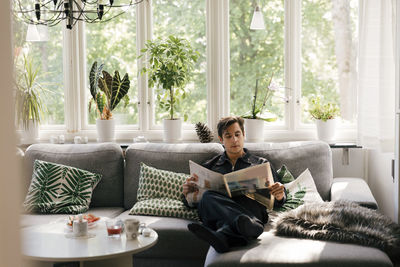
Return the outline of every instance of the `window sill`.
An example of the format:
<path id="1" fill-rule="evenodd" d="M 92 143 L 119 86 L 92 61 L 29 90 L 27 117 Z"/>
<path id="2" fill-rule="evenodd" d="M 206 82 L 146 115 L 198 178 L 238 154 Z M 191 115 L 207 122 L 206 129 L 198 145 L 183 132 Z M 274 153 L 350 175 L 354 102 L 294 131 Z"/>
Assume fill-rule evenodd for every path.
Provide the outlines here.
<path id="1" fill-rule="evenodd" d="M 311 128 L 292 131 L 281 129 L 269 129 L 267 128 L 264 133 L 264 141 L 269 142 L 305 141 L 317 140 L 317 134 L 315 129 Z M 163 142 L 163 130 L 158 130 L 143 131 L 137 130 L 116 130 L 116 141 L 119 143 L 126 143 L 128 144 L 133 143 L 133 138 L 140 136 L 144 136 L 148 141 L 155 142 Z M 97 142 L 97 134 L 95 129 L 91 130 L 85 130 L 74 133 L 68 133 L 63 129 L 45 129 L 40 131 L 40 142 L 49 142 L 51 136 L 55 136 L 64 135 L 66 143 L 73 143 L 74 136 L 88 137 L 89 142 Z M 344 143 L 349 143 L 354 147 L 357 139 L 357 133 L 356 129 L 338 129 L 336 136 L 336 146 L 331 148 L 343 148 Z M 198 138 L 196 132 L 193 130 L 185 130 L 184 128 L 182 136 L 182 142 L 198 142 Z M 214 140 L 219 141 L 215 133 Z M 17 131 L 18 136 L 21 131 Z M 347 148 L 353 148 L 352 146 Z"/>

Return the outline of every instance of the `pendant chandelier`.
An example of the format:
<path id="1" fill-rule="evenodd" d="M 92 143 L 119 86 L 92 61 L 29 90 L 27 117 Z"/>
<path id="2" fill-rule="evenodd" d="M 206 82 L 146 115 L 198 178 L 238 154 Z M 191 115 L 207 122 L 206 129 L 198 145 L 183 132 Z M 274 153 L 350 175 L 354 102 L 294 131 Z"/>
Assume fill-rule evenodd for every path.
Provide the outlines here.
<path id="1" fill-rule="evenodd" d="M 38 25 L 55 26 L 63 20 L 66 20 L 66 28 L 71 29 L 79 21 L 83 21 L 87 23 L 97 23 L 106 22 L 126 12 L 129 7 L 136 5 L 144 1 L 145 0 L 62 0 L 14 0 L 14 14 L 20 19 L 30 24 Z"/>

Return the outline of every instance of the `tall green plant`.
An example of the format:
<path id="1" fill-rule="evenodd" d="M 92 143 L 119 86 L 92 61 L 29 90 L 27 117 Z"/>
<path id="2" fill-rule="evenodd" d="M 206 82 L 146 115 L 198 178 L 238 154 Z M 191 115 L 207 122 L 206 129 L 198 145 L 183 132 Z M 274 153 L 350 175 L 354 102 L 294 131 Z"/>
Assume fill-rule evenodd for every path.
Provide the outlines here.
<path id="1" fill-rule="evenodd" d="M 37 82 L 40 67 L 34 67 L 32 58 L 23 54 L 22 66 L 17 64 L 15 85 L 16 89 L 15 99 L 17 122 L 20 125 L 22 125 L 24 129 L 28 129 L 29 125 L 29 120 L 36 124 L 39 124 L 44 111 L 46 108 L 43 102 L 41 94 L 46 90 Z"/>
<path id="2" fill-rule="evenodd" d="M 159 102 L 161 108 L 166 110 L 169 114 L 169 119 L 176 119 L 174 113 L 178 106 L 180 101 L 186 97 L 185 85 L 189 82 L 194 65 L 199 56 L 198 52 L 193 50 L 189 42 L 183 38 L 178 38 L 171 35 L 165 40 L 159 39 L 147 41 L 145 48 L 141 50 L 140 58 L 147 54 L 148 58 L 148 66 L 141 69 L 141 73 L 148 73 L 148 83 L 149 87 L 158 86 L 158 90 L 157 99 Z M 185 113 L 184 119 L 186 122 L 187 116 Z"/>
<path id="3" fill-rule="evenodd" d="M 127 72 L 121 80 L 119 72 L 115 69 L 114 76 L 111 76 L 107 71 L 103 70 L 104 63 L 99 65 L 101 66 L 97 66 L 97 61 L 95 61 L 92 66 L 89 75 L 90 91 L 92 98 L 89 104 L 89 110 L 91 110 L 92 103 L 94 103 L 96 107 L 97 112 L 101 120 L 108 120 L 112 118 L 112 112 L 117 105 L 123 100 L 125 108 L 129 102 L 129 97 L 127 94 L 129 90 L 130 86 L 130 81 Z"/>

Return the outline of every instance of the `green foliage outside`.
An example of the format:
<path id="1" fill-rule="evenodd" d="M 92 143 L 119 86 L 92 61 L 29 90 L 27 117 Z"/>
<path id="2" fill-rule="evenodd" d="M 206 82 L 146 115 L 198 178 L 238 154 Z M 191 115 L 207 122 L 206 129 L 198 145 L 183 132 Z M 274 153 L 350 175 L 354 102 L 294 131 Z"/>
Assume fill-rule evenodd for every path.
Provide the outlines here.
<path id="1" fill-rule="evenodd" d="M 46 88 L 46 96 L 43 100 L 46 107 L 46 112 L 44 112 L 41 122 L 41 125 L 45 125 L 64 124 L 64 99 L 63 76 L 63 52 L 62 41 L 63 37 L 61 29 L 62 25 L 60 24 L 54 27 L 48 28 L 50 37 L 48 42 L 25 42 L 27 28 L 27 24 L 14 17 L 13 21 L 14 47 L 14 56 L 18 61 L 22 59 L 22 54 L 29 55 L 35 67 L 40 69 L 36 82 Z"/>
<path id="2" fill-rule="evenodd" d="M 202 0 L 185 1 L 153 0 L 153 39 L 159 38 L 166 39 L 170 34 L 178 37 L 187 39 L 194 50 L 199 52 L 199 57 L 194 66 L 191 81 L 185 87 L 187 97 L 180 102 L 180 111 L 176 111 L 176 117 L 184 117 L 185 112 L 188 117 L 187 122 L 193 124 L 200 121 L 205 122 L 207 118 L 207 102 L 206 67 L 206 18 L 205 5 L 206 1 Z M 163 109 L 159 104 L 159 100 L 155 97 L 155 103 L 154 107 L 155 113 L 155 123 L 160 124 L 163 118 L 168 117 L 168 112 Z"/>
<path id="3" fill-rule="evenodd" d="M 252 31 L 249 27 L 254 9 L 254 1 L 229 0 L 230 25 L 230 108 L 233 115 L 242 115 L 249 111 L 253 102 L 254 83 L 257 78 L 274 73 L 275 83 L 284 86 L 284 0 L 259 0 L 263 12 L 266 31 Z M 336 58 L 335 54 L 333 24 L 330 14 L 332 6 L 331 1 L 321 0 L 302 0 L 302 71 L 301 75 L 302 105 L 302 123 L 311 123 L 311 118 L 308 112 L 308 99 L 313 95 L 323 95 L 327 101 L 339 104 Z M 153 0 L 153 38 L 165 38 L 171 34 L 189 40 L 192 46 L 200 55 L 195 67 L 192 81 L 186 86 L 187 98 L 180 103 L 181 111 L 188 113 L 188 122 L 193 124 L 199 121 L 205 122 L 207 117 L 206 62 L 206 24 L 205 0 L 184 1 Z M 131 77 L 130 101 L 126 108 L 121 105 L 112 113 L 124 124 L 138 124 L 137 56 L 136 49 L 136 8 L 130 8 L 128 12 L 106 23 L 90 24 L 85 25 L 86 43 L 86 69 L 88 74 L 93 61 L 105 62 L 105 69 L 117 69 Z M 63 51 L 63 43 L 62 24 L 49 28 L 50 41 L 46 42 L 32 43 L 25 42 L 27 25 L 14 19 L 13 24 L 15 50 L 17 55 L 21 48 L 28 49 L 34 61 L 46 75 L 41 75 L 37 80 L 51 92 L 45 101 L 48 111 L 45 115 L 42 124 L 64 124 Z M 273 113 L 277 118 L 276 124 L 283 123 L 285 107 L 284 91 L 275 93 L 267 102 L 264 116 Z M 159 106 L 159 101 L 155 96 L 155 123 L 161 123 L 161 119 L 169 114 Z M 94 125 L 97 115 L 93 110 L 88 117 L 88 122 Z M 356 10 L 352 10 L 352 22 L 356 23 Z M 90 98 L 87 81 L 87 88 L 81 88 L 87 92 L 87 104 Z M 177 117 L 183 117 L 183 113 L 178 112 Z"/>
<path id="4" fill-rule="evenodd" d="M 118 124 L 138 124 L 138 101 L 137 78 L 136 27 L 136 10 L 134 7 L 129 9 L 126 13 L 111 20 L 105 23 L 85 24 L 86 44 L 86 73 L 89 74 L 92 63 L 96 61 L 104 63 L 104 69 L 113 70 L 118 70 L 122 73 L 127 73 L 130 77 L 130 89 L 128 93 L 130 100 L 127 105 L 118 105 L 113 112 L 113 118 L 116 119 Z M 95 109 L 92 109 L 88 118 L 88 123 L 93 124 L 98 116 Z M 89 92 L 89 80 L 87 80 L 85 91 L 87 92 L 87 103 L 89 103 L 91 96 Z"/>
<path id="5" fill-rule="evenodd" d="M 335 46 L 334 23 L 332 19 L 332 1 L 320 0 L 302 0 L 302 92 L 302 123 L 311 123 L 312 119 L 308 111 L 309 107 L 307 105 L 313 96 L 318 95 L 322 96 L 327 101 L 340 106 L 340 98 L 338 84 L 338 73 L 335 50 Z M 350 0 L 348 4 L 352 7 L 350 10 L 352 29 L 352 38 L 356 39 L 355 30 L 358 16 L 357 11 L 357 0 Z"/>
<path id="6" fill-rule="evenodd" d="M 232 0 L 229 2 L 230 8 L 230 63 L 231 67 L 230 72 L 230 109 L 232 115 L 242 115 L 248 113 L 252 106 L 254 101 L 253 94 L 254 82 L 260 77 L 268 77 L 274 74 L 274 82 L 284 86 L 284 0 L 265 1 L 265 0 L 259 1 L 263 13 L 266 30 L 250 30 L 249 27 L 252 17 L 254 9 L 254 4 L 252 1 Z M 281 122 L 284 117 L 284 111 L 285 101 L 281 101 L 284 97 L 284 90 L 277 92 L 265 102 L 264 112 L 258 115 L 260 117 L 276 117 Z"/>

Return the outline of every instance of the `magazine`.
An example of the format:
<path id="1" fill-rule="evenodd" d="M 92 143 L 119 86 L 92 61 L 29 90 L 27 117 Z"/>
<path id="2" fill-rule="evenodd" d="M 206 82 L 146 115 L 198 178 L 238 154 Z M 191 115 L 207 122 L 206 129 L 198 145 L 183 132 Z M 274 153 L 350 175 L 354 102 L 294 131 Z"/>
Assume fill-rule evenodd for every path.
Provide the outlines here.
<path id="1" fill-rule="evenodd" d="M 267 180 L 270 186 L 274 183 L 272 174 L 269 162 L 232 172 L 224 175 L 210 170 L 192 161 L 189 161 L 190 172 L 191 176 L 197 175 L 199 181 L 193 182 L 198 189 L 198 191 L 188 197 L 188 202 L 198 202 L 201 198 L 204 191 L 211 189 L 217 191 L 226 193 L 230 197 L 236 196 L 242 194 L 260 203 L 265 206 L 270 210 L 273 208 L 274 198 L 270 193 L 265 184 Z"/>

